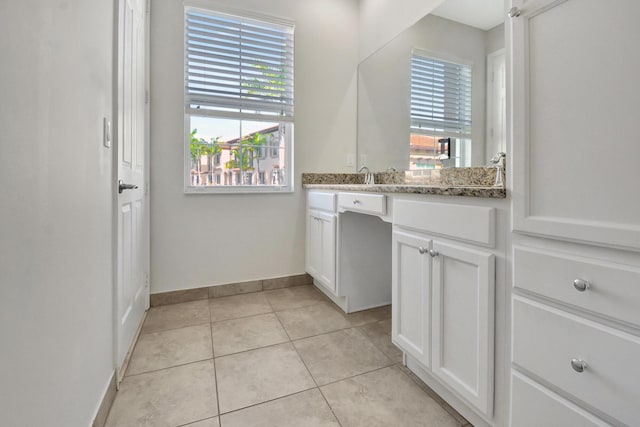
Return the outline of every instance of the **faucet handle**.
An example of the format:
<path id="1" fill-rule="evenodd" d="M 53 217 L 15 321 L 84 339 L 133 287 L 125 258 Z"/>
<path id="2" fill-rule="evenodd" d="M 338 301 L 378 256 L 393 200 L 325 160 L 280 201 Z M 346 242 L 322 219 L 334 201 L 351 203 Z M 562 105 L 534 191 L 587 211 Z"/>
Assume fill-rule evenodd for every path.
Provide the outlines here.
<path id="1" fill-rule="evenodd" d="M 506 153 L 504 152 L 499 152 L 495 154 L 493 158 L 491 158 L 490 163 L 495 164 L 501 163 L 506 157 Z"/>

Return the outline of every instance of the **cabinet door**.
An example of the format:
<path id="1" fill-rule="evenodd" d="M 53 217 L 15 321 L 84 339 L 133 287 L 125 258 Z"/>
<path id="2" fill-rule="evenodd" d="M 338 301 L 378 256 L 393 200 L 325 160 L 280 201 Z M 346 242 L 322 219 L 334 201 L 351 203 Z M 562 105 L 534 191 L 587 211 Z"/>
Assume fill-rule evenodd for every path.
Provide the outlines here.
<path id="1" fill-rule="evenodd" d="M 306 269 L 309 274 L 321 284 L 334 293 L 336 292 L 335 269 L 336 241 L 336 220 L 334 214 L 317 211 L 309 209 L 307 217 L 307 240 Z"/>
<path id="2" fill-rule="evenodd" d="M 392 341 L 400 348 L 423 364 L 426 368 L 430 368 L 430 346 L 431 312 L 430 308 L 431 290 L 431 260 L 428 254 L 432 241 L 416 234 L 394 230 L 393 234 L 392 267 Z"/>
<path id="3" fill-rule="evenodd" d="M 492 254 L 434 241 L 433 246 L 433 305 L 432 370 L 435 375 L 450 386 L 483 413 L 490 417 L 493 411 L 494 300 L 495 274 L 495 260 Z"/>
<path id="4" fill-rule="evenodd" d="M 640 180 L 638 132 L 638 100 L 640 96 L 640 49 L 636 46 L 640 36 L 640 0 L 619 0 L 614 2 L 598 0 L 512 0 L 513 6 L 520 9 L 520 14 L 509 20 L 511 53 L 512 81 L 511 107 L 513 171 L 513 230 L 526 233 L 620 248 L 640 249 L 640 199 L 636 185 Z"/>

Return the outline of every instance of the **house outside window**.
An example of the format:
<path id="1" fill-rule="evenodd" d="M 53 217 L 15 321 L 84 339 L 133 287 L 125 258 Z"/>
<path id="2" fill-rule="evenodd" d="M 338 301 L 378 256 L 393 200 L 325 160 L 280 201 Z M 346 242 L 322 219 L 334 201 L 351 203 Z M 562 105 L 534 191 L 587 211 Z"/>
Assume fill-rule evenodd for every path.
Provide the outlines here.
<path id="1" fill-rule="evenodd" d="M 293 24 L 285 22 L 276 22 L 272 19 L 258 19 L 190 7 L 185 8 L 185 193 L 293 192 L 292 154 L 293 148 Z"/>
<path id="2" fill-rule="evenodd" d="M 439 59 L 436 54 L 414 49 L 411 62 L 411 108 L 410 149 L 409 170 L 441 168 L 451 166 L 469 166 L 471 157 L 471 91 L 472 65 Z"/>

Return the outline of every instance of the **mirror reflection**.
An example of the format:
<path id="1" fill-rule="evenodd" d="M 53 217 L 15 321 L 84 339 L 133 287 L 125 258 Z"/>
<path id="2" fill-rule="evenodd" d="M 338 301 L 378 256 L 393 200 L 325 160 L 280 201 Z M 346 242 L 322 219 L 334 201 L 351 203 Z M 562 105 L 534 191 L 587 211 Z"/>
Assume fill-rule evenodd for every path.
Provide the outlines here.
<path id="1" fill-rule="evenodd" d="M 373 171 L 382 171 L 392 168 L 399 170 L 418 170 L 448 167 L 483 166 L 499 151 L 505 151 L 505 79 L 503 1 L 478 2 L 473 0 L 447 0 L 441 6 L 396 37 L 360 64 L 358 86 L 358 166 L 367 166 Z"/>

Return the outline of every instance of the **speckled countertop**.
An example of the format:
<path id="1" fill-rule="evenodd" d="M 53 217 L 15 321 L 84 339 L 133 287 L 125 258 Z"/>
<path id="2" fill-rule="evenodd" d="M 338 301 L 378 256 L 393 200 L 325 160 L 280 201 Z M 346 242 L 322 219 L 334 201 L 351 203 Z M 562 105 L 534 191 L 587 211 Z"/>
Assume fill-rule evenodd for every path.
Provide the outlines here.
<path id="1" fill-rule="evenodd" d="M 376 184 L 370 185 L 364 184 L 364 174 L 328 173 L 302 173 L 302 179 L 303 187 L 309 189 L 328 189 L 348 191 L 387 193 L 403 193 L 494 198 L 506 198 L 506 189 L 502 186 L 494 186 L 497 168 L 483 167 L 472 167 L 468 168 L 455 168 L 436 170 L 376 173 L 374 173 Z"/>

